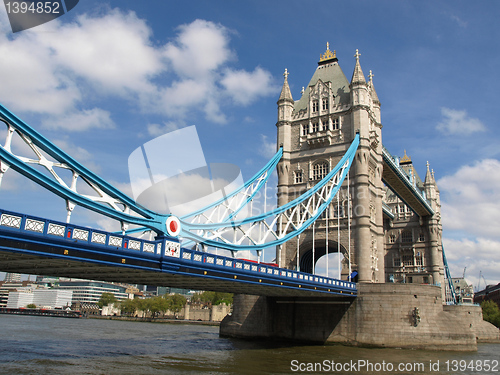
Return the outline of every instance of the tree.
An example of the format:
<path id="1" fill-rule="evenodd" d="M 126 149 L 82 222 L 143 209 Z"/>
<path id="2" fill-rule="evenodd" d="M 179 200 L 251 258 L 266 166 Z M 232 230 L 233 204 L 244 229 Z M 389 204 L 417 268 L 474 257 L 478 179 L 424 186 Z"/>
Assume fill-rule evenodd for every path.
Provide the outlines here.
<path id="1" fill-rule="evenodd" d="M 481 304 L 483 316 L 483 319 L 493 324 L 497 327 L 500 328 L 500 310 L 497 304 L 493 301 L 489 300 L 484 300 Z"/>
<path id="2" fill-rule="evenodd" d="M 122 301 L 121 300 L 120 305 L 121 313 L 129 316 L 135 314 L 135 313 L 138 308 L 138 300 L 134 299 L 126 299 Z"/>
<path id="3" fill-rule="evenodd" d="M 233 293 L 227 293 L 208 291 L 203 292 L 194 294 L 191 300 L 195 302 L 211 303 L 213 305 L 218 305 L 222 303 L 229 305 L 233 303 Z"/>
<path id="4" fill-rule="evenodd" d="M 167 301 L 168 306 L 168 310 L 169 310 L 175 314 L 177 314 L 185 305 L 187 301 L 185 297 L 179 294 L 176 294 L 172 295 L 164 296 L 166 301 Z"/>
<path id="5" fill-rule="evenodd" d="M 113 293 L 105 292 L 101 295 L 100 299 L 97 304 L 101 308 L 110 304 L 114 303 L 118 301 L 116 298 Z"/>
<path id="6" fill-rule="evenodd" d="M 167 300 L 161 297 L 153 297 L 146 300 L 147 302 L 148 308 L 151 313 L 152 313 L 152 317 L 153 319 L 158 316 L 161 312 L 166 312 L 169 308 L 169 304 Z"/>
<path id="7" fill-rule="evenodd" d="M 31 309 L 37 308 L 36 307 L 36 305 L 32 303 L 29 304 L 25 307 Z"/>

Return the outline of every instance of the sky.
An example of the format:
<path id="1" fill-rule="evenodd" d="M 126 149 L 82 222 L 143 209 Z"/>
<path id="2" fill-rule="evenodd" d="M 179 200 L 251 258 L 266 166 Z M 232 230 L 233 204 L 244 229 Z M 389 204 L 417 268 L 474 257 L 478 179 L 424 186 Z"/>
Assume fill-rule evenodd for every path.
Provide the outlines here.
<path id="1" fill-rule="evenodd" d="M 500 6 L 497 1 L 315 1 L 192 1 L 188 2 L 115 0 L 105 1 L 85 0 L 61 17 L 43 25 L 12 34 L 5 10 L 0 7 L 0 102 L 84 165 L 126 193 L 131 194 L 128 172 L 128 157 L 138 147 L 163 134 L 195 124 L 207 163 L 231 163 L 239 167 L 245 181 L 262 167 L 275 152 L 277 105 L 285 68 L 294 100 L 299 98 L 302 87 L 307 85 L 328 42 L 347 78 L 351 79 L 357 48 L 365 76 L 372 69 L 375 88 L 382 105 L 383 143 L 392 154 L 402 156 L 405 149 L 421 177 L 425 176 L 427 161 L 434 170 L 441 196 L 444 246 L 453 277 L 465 276 L 476 287 L 500 282 L 500 158 L 498 68 L 500 64 L 500 28 L 497 22 Z M 8 170 L 0 188 L 0 204 L 2 208 L 65 221 L 65 202 Z M 77 223 L 93 222 L 108 230 L 107 220 L 77 208 L 73 214 Z M 165 149 L 165 158 L 175 161 L 177 151 Z M 4 142 L 6 129 L 0 127 L 0 142 Z"/>

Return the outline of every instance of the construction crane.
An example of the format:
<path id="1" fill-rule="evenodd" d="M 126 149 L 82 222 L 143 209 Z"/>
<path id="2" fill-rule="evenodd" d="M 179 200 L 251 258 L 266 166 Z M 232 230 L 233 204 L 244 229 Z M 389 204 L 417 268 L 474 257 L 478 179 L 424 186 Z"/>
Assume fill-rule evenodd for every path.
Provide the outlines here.
<path id="1" fill-rule="evenodd" d="M 481 277 L 482 277 L 485 284 L 485 288 L 486 288 L 488 284 L 487 283 L 481 270 L 480 270 L 478 283 L 477 290 L 478 292 L 480 289 L 480 283 Z"/>

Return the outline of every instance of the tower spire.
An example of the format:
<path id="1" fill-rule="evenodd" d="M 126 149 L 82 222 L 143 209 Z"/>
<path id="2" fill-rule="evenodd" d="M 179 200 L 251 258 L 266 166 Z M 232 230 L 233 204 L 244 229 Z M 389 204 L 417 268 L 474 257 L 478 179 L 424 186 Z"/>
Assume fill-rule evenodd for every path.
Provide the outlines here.
<path id="1" fill-rule="evenodd" d="M 351 84 L 361 83 L 362 84 L 366 84 L 366 81 L 362 70 L 359 62 L 359 58 L 361 55 L 358 50 L 359 49 L 356 49 L 356 53 L 354 56 L 356 59 L 356 63 L 353 74 L 351 82 Z"/>
<path id="2" fill-rule="evenodd" d="M 280 96 L 278 102 L 278 103 L 285 100 L 291 101 L 293 104 L 293 99 L 289 85 L 287 80 L 289 73 L 287 69 L 286 68 L 284 74 L 283 72 L 284 80 L 284 81 Z"/>

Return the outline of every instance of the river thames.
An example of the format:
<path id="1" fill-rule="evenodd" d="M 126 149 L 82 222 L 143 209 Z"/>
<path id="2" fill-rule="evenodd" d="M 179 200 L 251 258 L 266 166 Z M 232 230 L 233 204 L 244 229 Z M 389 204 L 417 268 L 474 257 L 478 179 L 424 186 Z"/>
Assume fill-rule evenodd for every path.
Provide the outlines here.
<path id="1" fill-rule="evenodd" d="M 317 346 L 297 346 L 253 341 L 249 342 L 218 337 L 218 327 L 197 325 L 132 322 L 108 320 L 56 318 L 30 316 L 0 315 L 0 374 L 199 374 L 268 374 L 315 373 L 387 374 L 396 372 L 400 374 L 500 374 L 498 362 L 500 354 L 500 344 L 480 344 L 477 352 L 444 352 L 413 350 L 355 348 L 335 345 Z"/>

